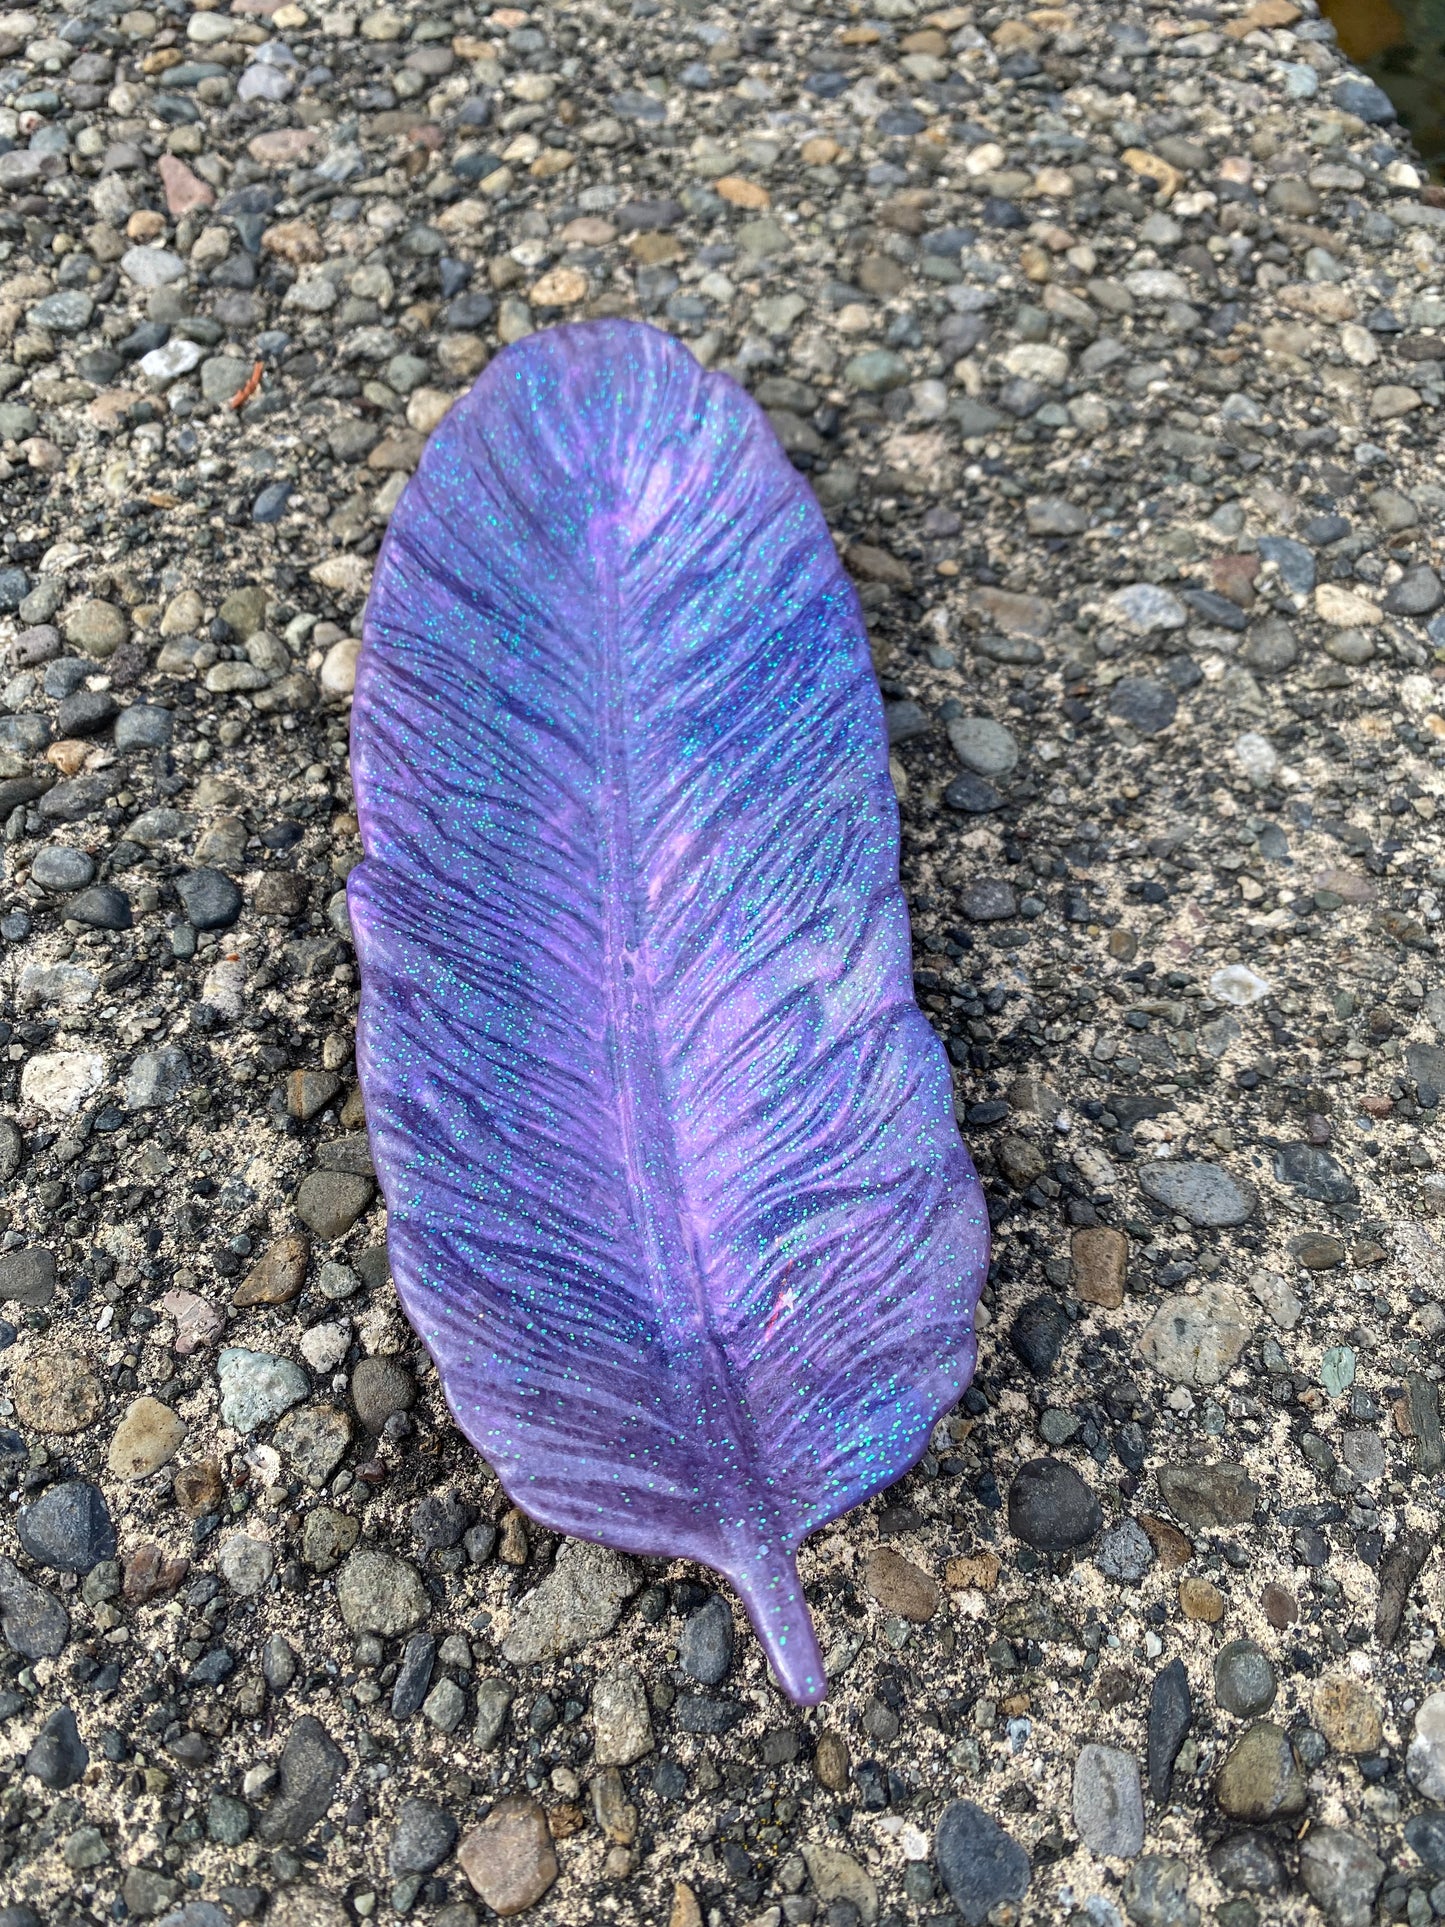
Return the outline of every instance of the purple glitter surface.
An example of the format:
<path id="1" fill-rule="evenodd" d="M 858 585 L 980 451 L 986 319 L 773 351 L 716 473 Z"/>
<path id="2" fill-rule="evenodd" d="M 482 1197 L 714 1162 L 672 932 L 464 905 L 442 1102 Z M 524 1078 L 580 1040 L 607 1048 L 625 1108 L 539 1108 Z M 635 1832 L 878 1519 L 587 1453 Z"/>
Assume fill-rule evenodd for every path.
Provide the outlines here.
<path id="1" fill-rule="evenodd" d="M 882 708 L 858 603 L 816 504 L 751 398 L 666 336 L 639 324 L 600 322 L 538 332 L 500 355 L 436 431 L 394 515 L 374 573 L 353 707 L 352 758 L 365 855 L 347 886 L 363 981 L 357 1056 L 399 1295 L 435 1360 L 454 1417 L 521 1508 L 546 1526 L 636 1553 L 698 1560 L 736 1587 L 785 1692 L 812 1704 L 827 1688 L 794 1557 L 804 1537 L 912 1467 L 973 1371 L 975 1306 L 988 1260 L 985 1202 L 955 1124 L 947 1058 L 915 1000 Z"/>

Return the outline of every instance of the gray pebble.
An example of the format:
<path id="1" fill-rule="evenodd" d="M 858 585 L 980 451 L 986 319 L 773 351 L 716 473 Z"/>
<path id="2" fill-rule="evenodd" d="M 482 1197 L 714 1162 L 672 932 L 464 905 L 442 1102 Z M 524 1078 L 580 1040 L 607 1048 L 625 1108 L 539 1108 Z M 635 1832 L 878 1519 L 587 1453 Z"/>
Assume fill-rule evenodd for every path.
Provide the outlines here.
<path id="1" fill-rule="evenodd" d="M 1103 1536 L 1094 1554 L 1094 1563 L 1105 1576 L 1124 1584 L 1135 1584 L 1143 1578 L 1154 1558 L 1153 1549 L 1147 1536 L 1135 1520 L 1126 1519 Z"/>
<path id="2" fill-rule="evenodd" d="M 89 1751 L 80 1737 L 74 1712 L 67 1706 L 61 1706 L 49 1715 L 25 1759 L 25 1771 L 50 1790 L 62 1791 L 80 1781 L 89 1763 Z"/>
<path id="3" fill-rule="evenodd" d="M 1253 1187 L 1234 1179 L 1218 1165 L 1184 1160 L 1155 1160 L 1139 1167 L 1140 1190 L 1148 1197 L 1200 1227 L 1217 1228 L 1242 1224 L 1253 1213 L 1257 1199 Z"/>
<path id="4" fill-rule="evenodd" d="M 679 1640 L 679 1664 L 687 1675 L 705 1685 L 717 1685 L 725 1678 L 732 1664 L 734 1645 L 734 1620 L 727 1601 L 714 1593 L 704 1604 L 685 1619 Z"/>
<path id="5" fill-rule="evenodd" d="M 1276 1692 L 1276 1678 L 1273 1666 L 1261 1648 L 1252 1639 L 1240 1638 L 1227 1643 L 1216 1656 L 1214 1671 L 1216 1700 L 1225 1710 L 1241 1718 L 1252 1718 L 1267 1711 L 1273 1703 Z"/>
<path id="6" fill-rule="evenodd" d="M 55 893 L 65 893 L 82 890 L 93 881 L 96 871 L 94 860 L 83 851 L 66 845 L 46 845 L 38 851 L 31 865 L 31 878 L 42 888 Z"/>
<path id="7" fill-rule="evenodd" d="M 116 1533 L 105 1498 L 99 1487 L 86 1480 L 70 1480 L 51 1486 L 32 1504 L 22 1507 L 16 1516 L 17 1536 L 24 1551 L 40 1565 L 64 1572 L 85 1573 L 100 1561 L 111 1558 L 116 1550 Z"/>
<path id="8" fill-rule="evenodd" d="M 1130 1752 L 1091 1742 L 1080 1749 L 1074 1769 L 1072 1804 L 1074 1821 L 1082 1842 L 1093 1854 L 1131 1859 L 1142 1850 L 1146 1830 L 1138 1762 Z"/>
<path id="9" fill-rule="evenodd" d="M 430 1874 L 447 1859 L 457 1839 L 457 1824 L 452 1815 L 433 1802 L 421 1799 L 406 1801 L 399 1810 L 388 1850 L 388 1866 L 393 1876 L 416 1873 Z"/>

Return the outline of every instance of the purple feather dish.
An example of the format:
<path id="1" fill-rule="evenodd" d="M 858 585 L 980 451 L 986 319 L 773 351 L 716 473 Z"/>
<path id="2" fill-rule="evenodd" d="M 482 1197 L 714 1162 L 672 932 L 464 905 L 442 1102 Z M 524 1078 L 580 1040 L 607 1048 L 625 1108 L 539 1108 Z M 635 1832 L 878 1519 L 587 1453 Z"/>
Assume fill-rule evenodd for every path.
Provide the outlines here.
<path id="1" fill-rule="evenodd" d="M 799 1703 L 820 1701 L 827 1682 L 795 1562 L 803 1538 L 909 1470 L 970 1379 L 989 1236 L 982 1192 L 956 1127 L 947 1057 L 915 1001 L 884 722 L 860 610 L 817 505 L 751 398 L 657 330 L 611 320 L 538 332 L 502 353 L 437 429 L 389 525 L 367 609 L 351 727 L 364 858 L 347 885 L 362 978 L 358 1059 L 398 1295 L 436 1362 L 451 1412 L 516 1504 L 547 1527 L 641 1555 L 690 1558 L 726 1576 L 741 1597 L 782 1688 Z"/>

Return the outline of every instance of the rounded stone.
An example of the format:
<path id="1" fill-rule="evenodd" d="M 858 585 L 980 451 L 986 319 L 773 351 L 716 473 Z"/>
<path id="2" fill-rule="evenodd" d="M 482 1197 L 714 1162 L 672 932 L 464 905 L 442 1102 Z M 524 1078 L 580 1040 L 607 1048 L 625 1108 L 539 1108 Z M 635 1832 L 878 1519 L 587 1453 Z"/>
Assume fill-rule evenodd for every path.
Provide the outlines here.
<path id="1" fill-rule="evenodd" d="M 412 1375 L 400 1361 L 383 1355 L 361 1359 L 353 1370 L 350 1389 L 353 1405 L 358 1418 L 366 1429 L 374 1434 L 380 1433 L 391 1415 L 410 1410 L 416 1399 L 416 1387 Z"/>
<path id="2" fill-rule="evenodd" d="M 1306 1787 L 1286 1731 L 1273 1722 L 1261 1720 L 1247 1728 L 1234 1743 L 1217 1777 L 1215 1792 L 1220 1809 L 1233 1818 L 1257 1822 L 1291 1818 L 1304 1811 L 1307 1796 Z"/>
<path id="3" fill-rule="evenodd" d="M 97 884 L 82 891 L 67 904 L 65 913 L 68 918 L 94 929 L 109 931 L 123 931 L 131 928 L 133 921 L 130 901 L 125 892 L 113 885 Z"/>
<path id="4" fill-rule="evenodd" d="M 705 1604 L 685 1618 L 679 1640 L 679 1662 L 682 1672 L 703 1684 L 715 1687 L 725 1678 L 732 1665 L 735 1633 L 732 1611 L 728 1603 L 721 1595 L 713 1593 Z"/>
<path id="5" fill-rule="evenodd" d="M 112 656 L 129 635 L 129 621 L 124 611 L 112 604 L 98 599 L 90 599 L 82 602 L 63 618 L 62 627 L 66 640 L 92 657 L 103 660 Z"/>
<path id="6" fill-rule="evenodd" d="M 1253 1718 L 1267 1711 L 1274 1701 L 1277 1685 L 1275 1670 L 1268 1657 L 1253 1640 L 1242 1638 L 1228 1642 L 1217 1655 L 1214 1670 L 1215 1694 L 1218 1705 L 1240 1718 Z"/>
<path id="7" fill-rule="evenodd" d="M 1006 776 L 1017 766 L 1021 753 L 1017 740 L 1005 726 L 987 716 L 955 717 L 948 725 L 949 742 L 960 762 L 976 776 L 987 778 Z"/>
<path id="8" fill-rule="evenodd" d="M 97 1420 L 104 1408 L 104 1390 L 84 1357 L 68 1350 L 55 1349 L 34 1353 L 15 1367 L 9 1389 L 19 1424 L 41 1433 L 66 1436 L 84 1431 Z"/>
<path id="9" fill-rule="evenodd" d="M 108 1455 L 108 1468 L 115 1477 L 130 1481 L 144 1478 L 170 1461 L 186 1437 L 187 1427 L 174 1411 L 160 1400 L 147 1395 L 133 1401 L 112 1437 Z"/>
<path id="10" fill-rule="evenodd" d="M 204 867 L 177 877 L 175 888 L 188 920 L 197 931 L 229 928 L 239 917 L 243 903 L 243 894 L 233 880 L 214 868 Z"/>
<path id="11" fill-rule="evenodd" d="M 120 753 L 167 746 L 173 738 L 173 719 L 170 711 L 159 706 L 143 703 L 135 703 L 121 711 L 116 720 L 113 735 L 114 748 Z"/>
<path id="12" fill-rule="evenodd" d="M 40 848 L 31 864 L 31 880 L 44 889 L 57 894 L 83 890 L 93 881 L 96 871 L 94 860 L 81 850 L 66 845 L 50 845 Z"/>
<path id="13" fill-rule="evenodd" d="M 1008 1498 L 1008 1522 L 1014 1536 L 1033 1548 L 1049 1552 L 1062 1552 L 1087 1543 L 1102 1527 L 1102 1512 L 1097 1497 L 1076 1471 L 1060 1459 L 1049 1457 L 1028 1461 L 1019 1468 L 1010 1486 Z"/>
<path id="14" fill-rule="evenodd" d="M 336 1581 L 337 1601 L 345 1624 L 354 1633 L 372 1633 L 389 1639 L 413 1630 L 427 1615 L 431 1607 L 421 1576 L 409 1562 L 372 1546 L 352 1552 Z"/>

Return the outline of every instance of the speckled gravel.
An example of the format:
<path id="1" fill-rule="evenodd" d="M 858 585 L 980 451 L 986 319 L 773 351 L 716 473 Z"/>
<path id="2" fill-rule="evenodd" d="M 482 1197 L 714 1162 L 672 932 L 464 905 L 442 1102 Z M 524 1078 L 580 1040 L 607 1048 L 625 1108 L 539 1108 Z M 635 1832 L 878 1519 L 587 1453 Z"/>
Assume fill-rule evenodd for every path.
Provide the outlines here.
<path id="1" fill-rule="evenodd" d="M 1422 180 L 1380 90 L 1344 67 L 1310 1 L 1057 8 L 599 3 L 494 10 L 74 0 L 0 15 L 0 983 L 0 1637 L 0 1927 L 392 1921 L 459 1927 L 519 1911 L 558 1924 L 1218 1927 L 1445 1918 L 1441 1343 L 1445 1330 L 1445 985 L 1439 969 L 1445 780 L 1445 489 L 1437 459 L 1445 357 L 1445 193 Z M 345 751 L 358 622 L 378 541 L 428 433 L 498 346 L 565 318 L 644 315 L 752 389 L 825 506 L 867 608 L 890 729 L 922 1001 L 946 1043 L 996 1229 L 977 1380 L 915 1474 L 811 1543 L 802 1559 L 833 1686 L 826 1706 L 800 1714 L 771 1687 L 749 1631 L 704 1574 L 556 1541 L 514 1510 L 458 1435 L 393 1297 L 352 1054 L 356 983 L 342 885 L 359 853 Z"/>

